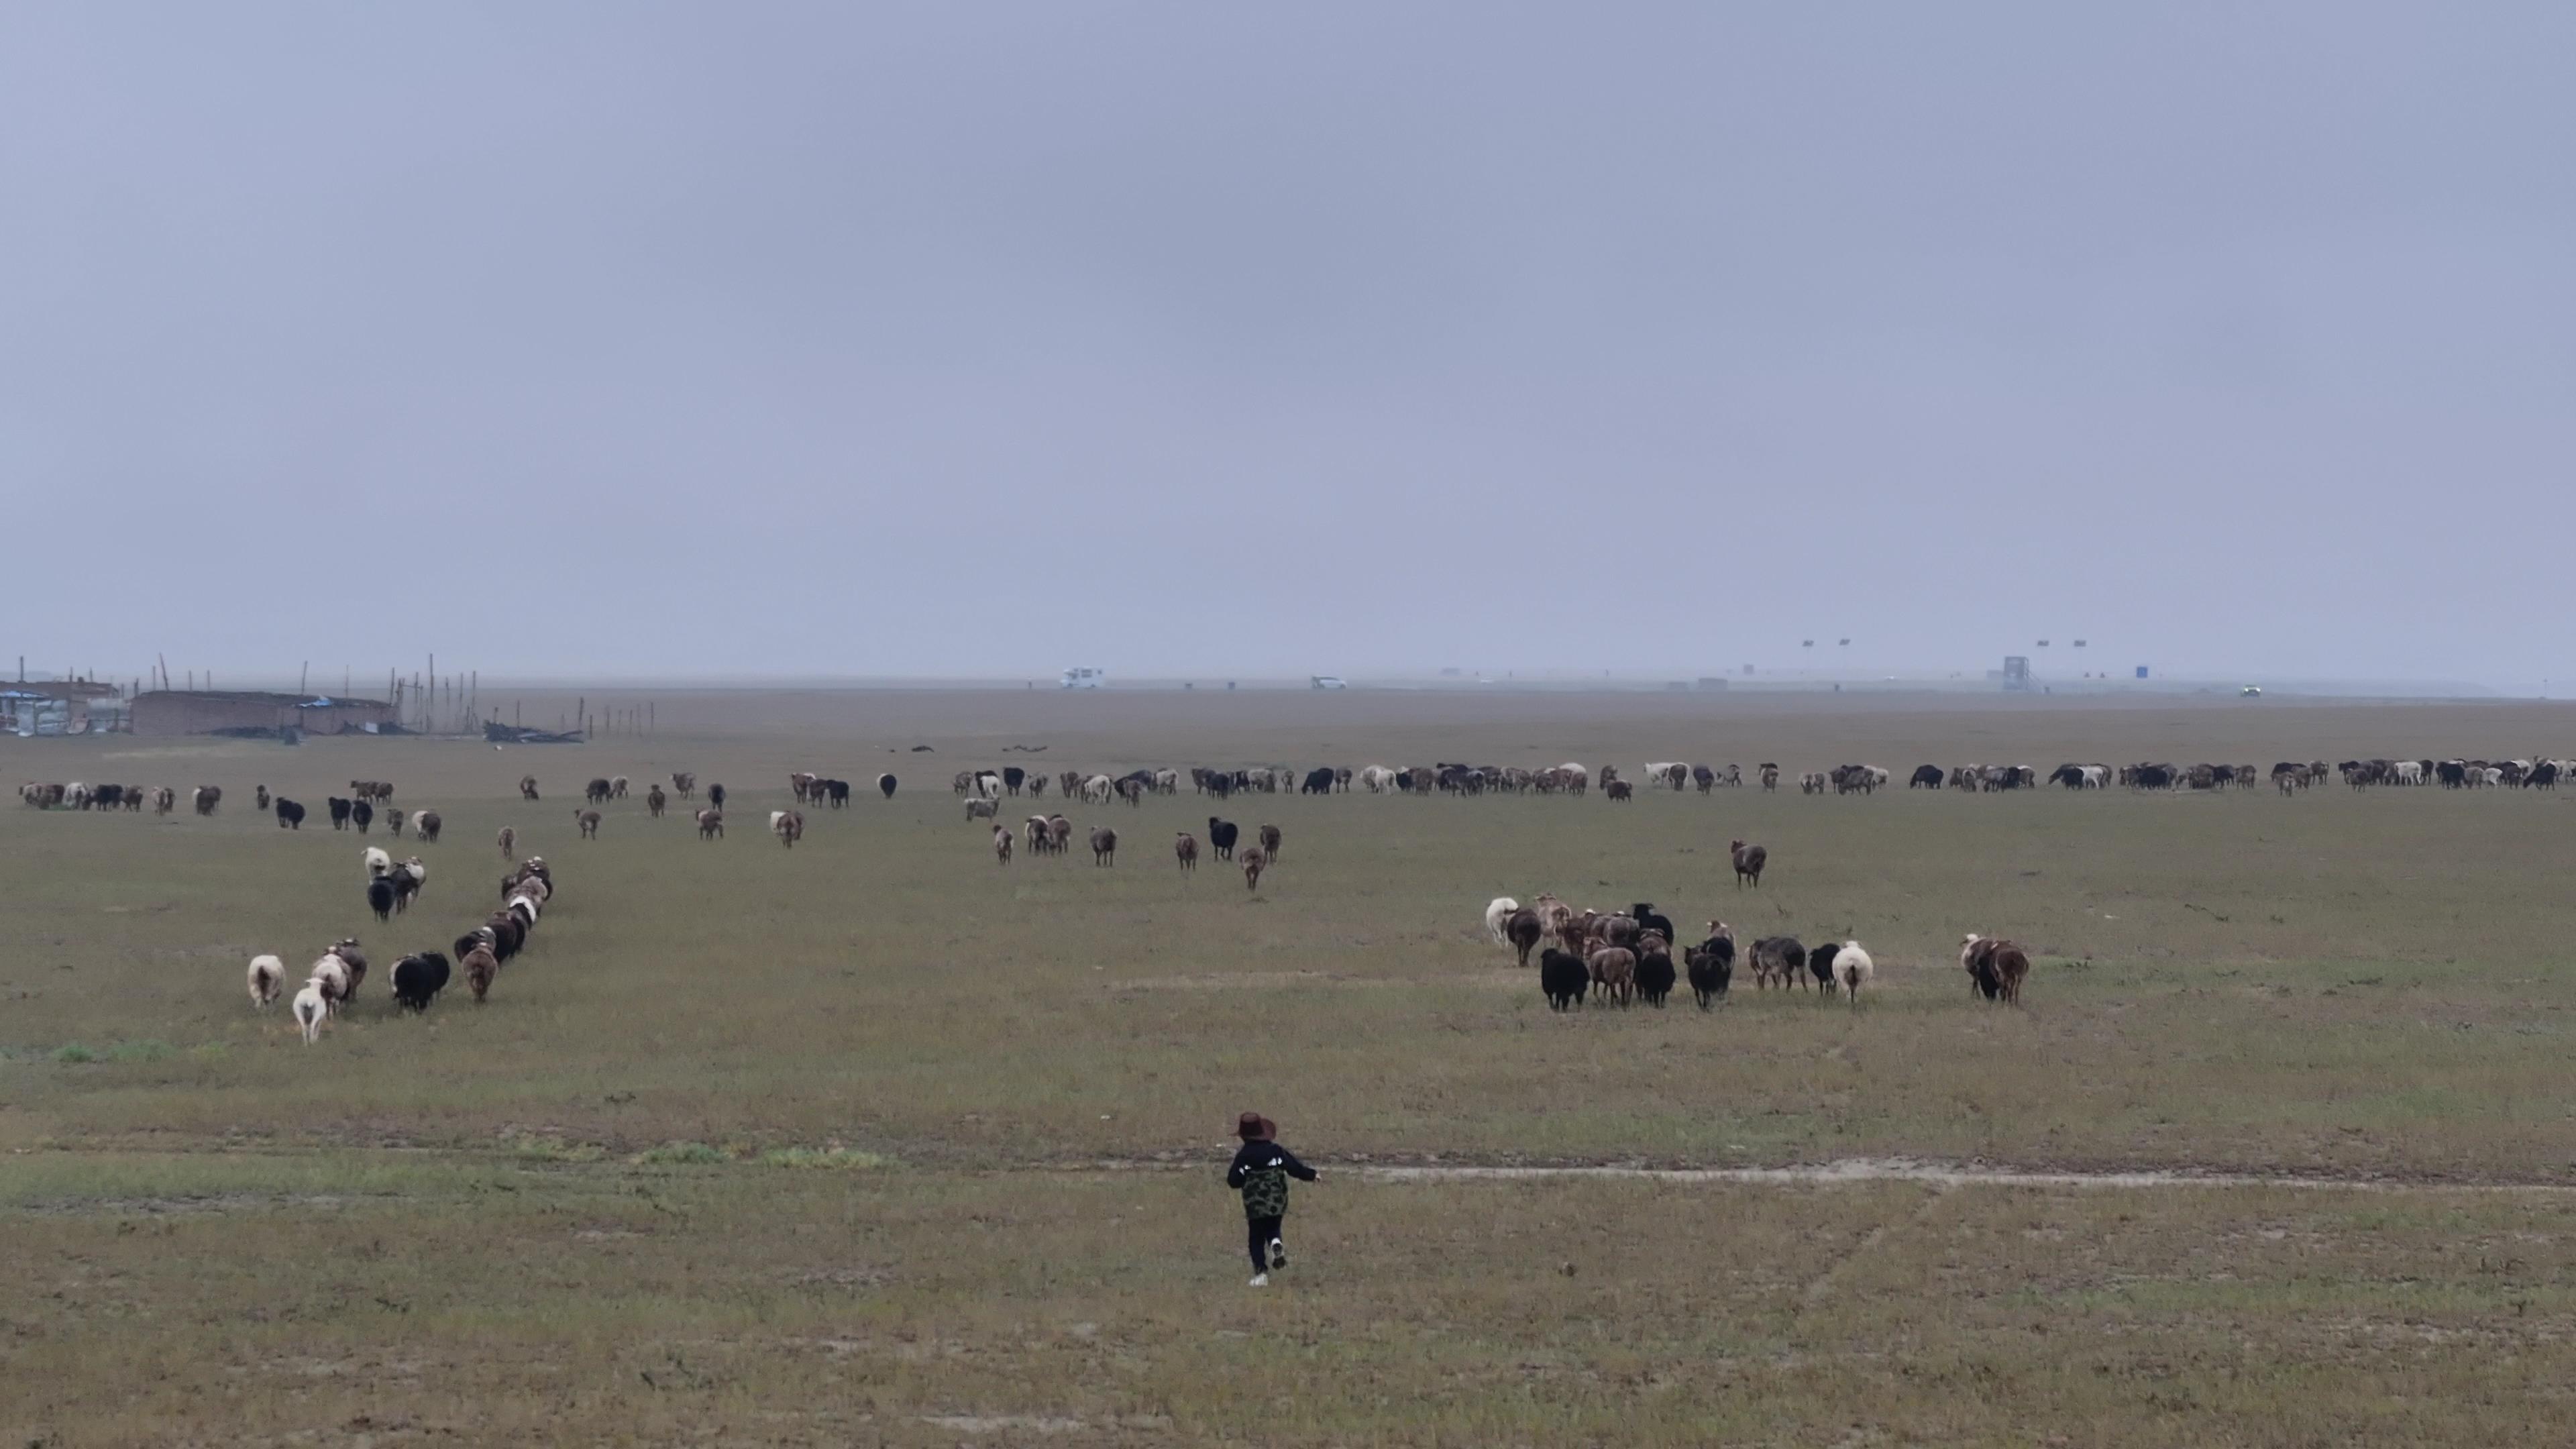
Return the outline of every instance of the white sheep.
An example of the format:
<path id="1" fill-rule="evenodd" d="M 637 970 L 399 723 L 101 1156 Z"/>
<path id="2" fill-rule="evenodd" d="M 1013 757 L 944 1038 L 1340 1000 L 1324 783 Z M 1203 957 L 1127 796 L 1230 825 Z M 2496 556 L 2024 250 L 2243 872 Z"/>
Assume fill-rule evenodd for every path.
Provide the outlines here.
<path id="1" fill-rule="evenodd" d="M 282 992 L 283 966 L 281 959 L 274 955 L 258 955 L 250 960 L 247 973 L 248 989 L 254 1008 L 264 1009 L 272 1005 Z"/>
<path id="2" fill-rule="evenodd" d="M 294 998 L 291 1009 L 308 1046 L 318 1040 L 325 1019 L 331 1009 L 323 980 L 318 976 L 308 982 Z"/>
<path id="3" fill-rule="evenodd" d="M 415 891 L 425 885 L 428 871 L 425 864 L 421 858 L 415 856 L 407 859 L 401 868 L 411 877 Z"/>
<path id="4" fill-rule="evenodd" d="M 350 982 L 347 968 L 338 956 L 326 954 L 315 963 L 307 985 L 309 990 L 318 990 L 328 1011 L 336 1014 L 349 994 Z M 300 1014 L 301 993 L 297 1003 Z"/>
<path id="5" fill-rule="evenodd" d="M 1507 896 L 1498 896 L 1491 901 L 1485 911 L 1484 920 L 1488 935 L 1496 946 L 1510 945 L 1506 931 L 1506 924 L 1511 916 L 1520 909 L 1520 903 L 1514 898 Z"/>
<path id="6" fill-rule="evenodd" d="M 388 874 L 393 864 L 388 852 L 382 848 L 370 846 L 362 849 L 362 861 L 370 881 Z"/>
<path id="7" fill-rule="evenodd" d="M 1871 982 L 1874 974 L 1874 963 L 1870 955 L 1855 941 L 1848 941 L 1832 956 L 1831 967 L 1834 980 L 1841 983 L 1855 1007 L 1860 989 Z"/>

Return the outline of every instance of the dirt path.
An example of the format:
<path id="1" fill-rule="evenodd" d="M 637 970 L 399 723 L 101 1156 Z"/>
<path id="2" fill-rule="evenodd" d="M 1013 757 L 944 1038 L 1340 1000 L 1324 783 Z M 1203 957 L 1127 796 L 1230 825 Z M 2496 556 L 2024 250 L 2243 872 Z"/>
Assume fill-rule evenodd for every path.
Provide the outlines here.
<path id="1" fill-rule="evenodd" d="M 1626 1179 L 1688 1183 L 1776 1185 L 1829 1185 L 1904 1182 L 1941 1186 L 1988 1186 L 2140 1190 L 2163 1188 L 2269 1188 L 2356 1191 L 2510 1192 L 2576 1195 L 2576 1185 L 2564 1182 L 2510 1183 L 2160 1171 L 2052 1171 L 1957 1165 L 1901 1159 L 1854 1158 L 1819 1165 L 1786 1167 L 1665 1169 L 1612 1166 L 1523 1167 L 1440 1166 L 1352 1166 L 1339 1171 L 1384 1181 L 1441 1181 L 1587 1179 Z"/>

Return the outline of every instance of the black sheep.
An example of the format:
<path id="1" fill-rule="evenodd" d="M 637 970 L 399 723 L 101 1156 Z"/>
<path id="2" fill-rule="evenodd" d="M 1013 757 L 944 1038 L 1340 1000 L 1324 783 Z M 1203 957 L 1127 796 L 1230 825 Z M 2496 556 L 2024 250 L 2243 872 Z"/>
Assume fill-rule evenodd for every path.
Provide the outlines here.
<path id="1" fill-rule="evenodd" d="M 891 772 L 878 776 L 877 784 L 884 798 L 890 800 L 896 791 L 898 780 Z"/>
<path id="2" fill-rule="evenodd" d="M 848 802 L 851 787 L 848 782 L 836 779 L 829 779 L 822 782 L 829 805 L 833 808 L 845 808 Z"/>
<path id="3" fill-rule="evenodd" d="M 1687 978 L 1700 1008 L 1704 1011 L 1727 994 L 1731 979 L 1734 945 L 1731 936 L 1712 936 L 1703 946 L 1686 952 Z"/>
<path id="4" fill-rule="evenodd" d="M 305 808 L 300 803 L 281 797 L 274 802 L 274 813 L 280 827 L 299 830 L 306 813 Z"/>
<path id="5" fill-rule="evenodd" d="M 372 807 L 367 801 L 359 800 L 352 803 L 350 811 L 351 822 L 359 833 L 367 833 L 372 822 L 374 812 Z"/>
<path id="6" fill-rule="evenodd" d="M 493 948 L 497 957 L 496 933 L 490 926 L 475 929 L 457 937 L 452 944 L 455 956 L 460 960 L 479 947 Z"/>
<path id="7" fill-rule="evenodd" d="M 505 963 L 519 953 L 525 941 L 525 932 L 516 915 L 507 911 L 496 912 L 487 919 L 485 928 L 493 934 L 493 951 L 497 959 Z"/>
<path id="8" fill-rule="evenodd" d="M 366 895 L 369 906 L 381 921 L 388 920 L 394 908 L 396 900 L 395 888 L 390 880 L 384 877 L 377 877 L 370 881 L 366 889 Z"/>
<path id="9" fill-rule="evenodd" d="M 1301 786 L 1301 794 L 1329 794 L 1333 792 L 1337 776 L 1335 770 L 1328 768 L 1317 768 L 1308 772 Z"/>
<path id="10" fill-rule="evenodd" d="M 1589 987 L 1589 970 L 1582 958 L 1555 948 L 1549 948 L 1542 953 L 1540 967 L 1540 984 L 1552 1010 L 1562 1011 L 1581 1005 Z"/>
<path id="11" fill-rule="evenodd" d="M 1834 960 L 1840 949 L 1834 943 L 1834 933 L 1827 932 L 1825 941 L 1809 953 L 1807 964 L 1811 974 L 1819 985 L 1819 989 L 1828 995 L 1836 994 L 1839 989 L 1834 972 Z"/>
<path id="12" fill-rule="evenodd" d="M 1221 860 L 1230 860 L 1239 834 L 1239 826 L 1211 816 L 1208 821 L 1209 838 L 1214 857 Z"/>
<path id="13" fill-rule="evenodd" d="M 428 952 L 402 958 L 391 969 L 392 990 L 400 1007 L 414 1011 L 424 1011 L 447 983 L 451 970 L 447 957 L 441 953 Z"/>
<path id="14" fill-rule="evenodd" d="M 396 866 L 388 876 L 382 878 L 393 887 L 395 908 L 406 912 L 421 883 L 409 870 L 402 866 Z"/>
<path id="15" fill-rule="evenodd" d="M 327 802 L 333 828 L 336 830 L 345 829 L 351 814 L 352 801 L 341 797 L 328 797 Z"/>
<path id="16" fill-rule="evenodd" d="M 1656 912 L 1652 902 L 1639 902 L 1632 905 L 1629 915 L 1636 921 L 1640 932 L 1651 930 L 1659 932 L 1670 942 L 1677 939 L 1677 934 L 1668 918 Z"/>
<path id="17" fill-rule="evenodd" d="M 726 797 L 725 787 L 720 784 L 711 784 L 708 789 L 708 795 L 711 807 L 719 810 L 723 808 Z"/>
<path id="18" fill-rule="evenodd" d="M 1675 973 L 1672 960 L 1667 950 L 1650 948 L 1639 951 L 1634 972 L 1636 990 L 1648 1005 L 1661 1010 L 1675 983 Z"/>

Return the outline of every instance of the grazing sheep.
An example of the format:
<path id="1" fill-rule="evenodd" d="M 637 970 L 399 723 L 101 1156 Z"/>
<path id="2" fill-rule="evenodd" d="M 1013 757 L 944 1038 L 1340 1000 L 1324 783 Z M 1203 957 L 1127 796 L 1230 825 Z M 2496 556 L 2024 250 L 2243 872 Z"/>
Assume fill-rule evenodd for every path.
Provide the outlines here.
<path id="1" fill-rule="evenodd" d="M 1208 835 L 1214 858 L 1222 860 L 1232 860 L 1240 828 L 1235 824 L 1211 816 L 1208 821 Z"/>
<path id="2" fill-rule="evenodd" d="M 1651 1007 L 1661 1010 L 1675 984 L 1675 971 L 1667 944 L 1661 936 L 1649 933 L 1643 937 L 1635 958 L 1634 979 L 1638 995 Z"/>
<path id="3" fill-rule="evenodd" d="M 1874 975 L 1874 960 L 1856 941 L 1847 941 L 1841 949 L 1833 954 L 1831 965 L 1832 978 L 1838 981 L 1855 1007 L 1860 989 L 1871 982 Z"/>
<path id="4" fill-rule="evenodd" d="M 1807 951 L 1794 937 L 1772 937 L 1756 939 L 1749 948 L 1748 957 L 1758 989 L 1764 989 L 1776 982 L 1785 989 L 1796 985 L 1806 965 Z"/>
<path id="5" fill-rule="evenodd" d="M 369 907 L 381 922 L 390 919 L 396 900 L 395 888 L 391 882 L 381 877 L 371 879 L 366 889 L 366 897 Z"/>
<path id="6" fill-rule="evenodd" d="M 292 1013 L 308 1046 L 318 1041 L 324 1021 L 330 1009 L 322 982 L 317 978 L 307 982 L 294 998 L 291 1005 Z"/>
<path id="7" fill-rule="evenodd" d="M 801 811 L 790 809 L 772 813 L 771 830 L 780 839 L 783 847 L 790 848 L 802 837 L 805 821 Z"/>
<path id="8" fill-rule="evenodd" d="M 400 958 L 392 969 L 391 977 L 393 993 L 400 1008 L 424 1013 L 449 980 L 451 968 L 447 957 L 443 953 L 427 952 Z"/>
<path id="9" fill-rule="evenodd" d="M 460 964 L 473 998 L 478 1005 L 485 1001 L 489 990 L 497 976 L 499 961 L 492 951 L 485 946 L 479 944 L 461 954 Z"/>
<path id="10" fill-rule="evenodd" d="M 1593 952 L 1587 962 L 1591 981 L 1600 987 L 1603 1002 L 1626 1006 L 1632 998 L 1634 989 L 1635 954 L 1623 947 L 1604 947 Z"/>
<path id="11" fill-rule="evenodd" d="M 392 862 L 388 852 L 381 848 L 371 846 L 362 849 L 362 864 L 369 879 L 383 876 L 391 870 Z"/>
<path id="12" fill-rule="evenodd" d="M 1238 858 L 1245 875 L 1248 891 L 1257 889 L 1258 881 L 1268 861 L 1267 853 L 1259 846 L 1245 847 L 1239 854 Z"/>
<path id="13" fill-rule="evenodd" d="M 1007 866 L 1012 858 L 1015 837 L 1012 831 L 1007 827 L 996 824 L 991 832 L 998 865 Z"/>
<path id="14" fill-rule="evenodd" d="M 897 777 L 890 773 L 879 775 L 877 784 L 884 798 L 891 799 L 895 793 L 898 784 Z"/>
<path id="15" fill-rule="evenodd" d="M 1549 948 L 1542 953 L 1540 963 L 1540 985 L 1552 1011 L 1564 1011 L 1580 1005 L 1588 991 L 1591 974 L 1584 960 L 1563 950 Z"/>
<path id="16" fill-rule="evenodd" d="M 1280 846 L 1284 835 L 1279 827 L 1273 824 L 1264 824 L 1259 827 L 1258 836 L 1262 848 L 1270 860 L 1274 862 L 1280 858 Z"/>
<path id="17" fill-rule="evenodd" d="M 1961 960 L 1975 990 L 1987 1000 L 2018 1004 L 2022 983 L 2029 970 L 2029 961 L 2022 948 L 2012 941 L 1969 934 L 1963 940 Z"/>
<path id="18" fill-rule="evenodd" d="M 579 832 L 580 838 L 596 840 L 602 817 L 597 809 L 576 809 L 573 813 Z"/>
<path id="19" fill-rule="evenodd" d="M 1095 866 L 1113 866 L 1118 837 L 1114 829 L 1105 826 L 1093 829 L 1089 835 L 1089 843 L 1095 857 Z"/>
<path id="20" fill-rule="evenodd" d="M 1176 834 L 1175 847 L 1177 867 L 1181 872 L 1195 872 L 1199 854 L 1199 843 L 1196 837 L 1188 832 L 1180 832 Z"/>
<path id="21" fill-rule="evenodd" d="M 1730 843 L 1730 852 L 1739 890 L 1749 881 L 1754 887 L 1759 888 L 1761 875 L 1767 863 L 1767 850 L 1759 845 L 1749 845 L 1740 839 Z"/>
<path id="22" fill-rule="evenodd" d="M 540 797 L 536 777 L 531 774 L 522 776 L 518 784 L 523 801 L 538 801 Z"/>
<path id="23" fill-rule="evenodd" d="M 1484 918 L 1486 931 L 1496 946 L 1505 946 L 1511 944 L 1505 927 L 1513 914 L 1523 908 L 1517 899 L 1506 896 L 1498 896 L 1491 901 L 1486 909 Z"/>
<path id="24" fill-rule="evenodd" d="M 979 796 L 969 796 L 965 802 L 965 819 L 970 823 L 978 819 L 992 820 L 997 818 L 999 800 L 994 798 Z"/>
<path id="25" fill-rule="evenodd" d="M 500 829 L 497 836 L 498 848 L 507 860 L 514 858 L 516 834 L 514 828 L 506 826 Z"/>
<path id="26" fill-rule="evenodd" d="M 282 990 L 283 966 L 281 959 L 274 955 L 259 955 L 250 959 L 247 974 L 247 986 L 252 1003 L 256 1009 L 265 1009 L 273 1005 Z"/>
<path id="27" fill-rule="evenodd" d="M 658 819 L 663 815 L 667 802 L 667 796 L 658 782 L 649 787 L 646 799 L 649 816 Z"/>
<path id="28" fill-rule="evenodd" d="M 584 798 L 586 803 L 595 804 L 603 803 L 609 798 L 611 791 L 611 782 L 605 777 L 594 777 L 587 782 L 584 788 Z"/>
<path id="29" fill-rule="evenodd" d="M 1735 950 L 1731 933 L 1723 922 L 1711 921 L 1709 938 L 1699 947 L 1686 952 L 1685 964 L 1688 980 L 1700 1009 L 1708 1010 L 1714 1001 L 1724 998 L 1729 988 Z"/>
<path id="30" fill-rule="evenodd" d="M 723 838 L 723 816 L 720 810 L 709 808 L 697 811 L 695 817 L 699 835 L 702 841 Z"/>
<path id="31" fill-rule="evenodd" d="M 1838 950 L 1827 932 L 1828 939 L 1808 953 L 1807 967 L 1821 996 L 1830 997 L 1840 989 L 1835 973 L 1834 960 Z"/>
<path id="32" fill-rule="evenodd" d="M 1616 802 L 1632 802 L 1633 792 L 1631 783 L 1624 780 L 1613 779 L 1605 782 L 1604 791 L 1606 799 Z"/>
<path id="33" fill-rule="evenodd" d="M 438 811 L 422 810 L 414 816 L 414 830 L 418 839 L 426 843 L 437 843 L 442 827 L 442 818 Z"/>
<path id="34" fill-rule="evenodd" d="M 1536 909 L 1522 908 L 1512 913 L 1503 925 L 1508 944 L 1515 949 L 1518 963 L 1522 967 L 1528 967 L 1531 951 L 1537 947 L 1545 931 L 1541 918 Z"/>

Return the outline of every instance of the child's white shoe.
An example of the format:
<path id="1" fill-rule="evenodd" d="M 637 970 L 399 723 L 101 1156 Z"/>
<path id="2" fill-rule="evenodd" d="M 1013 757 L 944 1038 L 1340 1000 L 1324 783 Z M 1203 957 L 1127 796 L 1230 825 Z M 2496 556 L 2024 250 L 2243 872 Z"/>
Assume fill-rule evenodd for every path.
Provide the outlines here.
<path id="1" fill-rule="evenodd" d="M 1267 1286 L 1268 1276 L 1266 1272 L 1254 1276 L 1249 1282 L 1250 1287 L 1258 1288 Z"/>
<path id="2" fill-rule="evenodd" d="M 1288 1260 L 1283 1240 L 1275 1236 L 1271 1241 L 1268 1248 L 1272 1268 L 1277 1269 L 1287 1267 Z"/>

